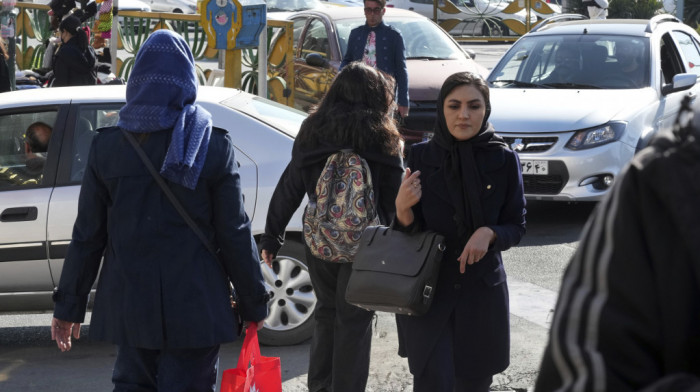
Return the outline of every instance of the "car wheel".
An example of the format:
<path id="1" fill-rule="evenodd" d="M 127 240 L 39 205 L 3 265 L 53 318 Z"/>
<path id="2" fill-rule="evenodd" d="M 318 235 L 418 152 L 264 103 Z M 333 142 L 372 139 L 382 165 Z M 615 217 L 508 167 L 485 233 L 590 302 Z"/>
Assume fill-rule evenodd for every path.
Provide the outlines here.
<path id="1" fill-rule="evenodd" d="M 301 241 L 289 237 L 269 268 L 264 262 L 261 266 L 266 287 L 271 296 L 269 314 L 263 329 L 259 333 L 259 339 L 262 344 L 279 346 L 297 344 L 307 340 L 312 336 L 315 324 L 314 315 L 316 300 L 307 266 L 304 262 L 305 258 L 304 246 Z"/>
<path id="2" fill-rule="evenodd" d="M 499 21 L 499 27 L 501 31 L 501 35 L 505 37 L 510 35 L 510 29 L 501 21 Z"/>
<path id="3" fill-rule="evenodd" d="M 482 27 L 482 35 L 486 37 L 490 37 L 509 36 L 509 28 L 500 20 L 496 21 L 492 20 L 484 20 Z"/>
<path id="4" fill-rule="evenodd" d="M 497 36 L 500 32 L 498 28 L 493 24 L 485 20 L 482 26 L 482 35 L 485 37 Z"/>

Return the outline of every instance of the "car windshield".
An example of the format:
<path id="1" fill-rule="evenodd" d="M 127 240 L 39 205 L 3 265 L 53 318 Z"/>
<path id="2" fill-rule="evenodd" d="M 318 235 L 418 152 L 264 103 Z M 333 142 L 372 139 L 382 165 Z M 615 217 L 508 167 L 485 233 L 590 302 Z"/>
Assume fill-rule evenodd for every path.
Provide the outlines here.
<path id="1" fill-rule="evenodd" d="M 296 137 L 302 122 L 307 117 L 306 113 L 279 103 L 255 96 L 240 94 L 222 102 L 222 104 L 240 112 L 244 113 L 265 123 L 292 137 Z"/>
<path id="2" fill-rule="evenodd" d="M 318 8 L 322 8 L 322 3 L 318 0 L 267 0 L 266 2 L 267 12 L 287 12 L 300 11 Z"/>
<path id="3" fill-rule="evenodd" d="M 493 69 L 488 78 L 491 86 L 497 88 L 539 88 L 578 89 L 636 89 L 650 86 L 650 70 L 649 39 L 642 37 L 611 35 L 548 35 L 525 37 L 516 42 Z"/>
<path id="4" fill-rule="evenodd" d="M 401 32 L 404 39 L 407 59 L 429 59 L 427 60 L 455 59 L 464 58 L 464 53 L 458 45 L 438 26 L 431 21 L 425 18 L 416 18 L 386 17 L 383 18 L 385 24 L 392 26 Z M 366 23 L 364 18 L 359 18 L 355 19 L 343 19 L 336 22 L 341 52 L 344 55 L 346 51 L 348 38 L 352 29 Z"/>

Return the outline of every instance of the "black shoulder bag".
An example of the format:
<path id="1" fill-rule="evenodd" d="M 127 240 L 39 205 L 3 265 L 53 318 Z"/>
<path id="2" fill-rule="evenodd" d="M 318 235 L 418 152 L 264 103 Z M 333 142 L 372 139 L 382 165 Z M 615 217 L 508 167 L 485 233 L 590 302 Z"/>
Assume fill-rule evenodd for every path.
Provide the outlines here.
<path id="1" fill-rule="evenodd" d="M 191 217 L 174 194 L 160 174 L 156 170 L 148 157 L 130 132 L 121 129 L 122 132 L 133 147 L 156 182 L 160 187 L 177 211 L 198 237 L 208 250 L 216 259 L 218 264 L 225 276 L 228 276 L 218 253 L 213 245 L 209 242 L 204 234 Z M 235 309 L 237 308 L 235 289 L 229 280 L 230 290 L 230 297 L 231 307 Z M 239 335 L 242 330 L 242 321 L 237 311 L 236 313 Z"/>
<path id="2" fill-rule="evenodd" d="M 429 309 L 434 298 L 440 264 L 445 248 L 443 235 L 431 231 L 412 233 L 403 232 L 384 226 L 371 226 L 366 228 L 362 234 L 357 252 L 354 257 L 351 274 L 346 290 L 345 298 L 348 303 L 365 309 L 417 316 L 425 314 Z"/>

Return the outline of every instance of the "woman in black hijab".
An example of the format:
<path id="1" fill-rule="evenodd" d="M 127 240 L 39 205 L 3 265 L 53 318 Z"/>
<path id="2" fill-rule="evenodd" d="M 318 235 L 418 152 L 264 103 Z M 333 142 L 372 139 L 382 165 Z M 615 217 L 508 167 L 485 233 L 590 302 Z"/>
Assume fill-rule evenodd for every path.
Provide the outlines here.
<path id="1" fill-rule="evenodd" d="M 63 43 L 58 50 L 53 64 L 54 79 L 51 85 L 53 87 L 67 86 L 96 85 L 96 72 L 95 68 L 96 58 L 94 49 L 88 45 L 89 41 L 88 35 L 82 27 L 79 19 L 75 15 L 70 15 L 62 20 L 59 26 L 60 37 Z"/>
<path id="2" fill-rule="evenodd" d="M 429 142 L 411 146 L 405 175 L 396 200 L 396 228 L 404 230 L 432 230 L 445 235 L 447 248 L 442 261 L 436 295 L 428 313 L 420 317 L 397 315 L 400 355 L 408 358 L 410 371 L 414 376 L 414 391 L 488 391 L 494 375 L 508 368 L 510 346 L 508 292 L 501 252 L 517 244 L 525 232 L 525 203 L 520 165 L 517 156 L 496 134 L 488 119 L 490 112 L 489 90 L 483 78 L 471 73 L 461 72 L 452 75 L 443 83 L 438 100 L 435 134 Z"/>

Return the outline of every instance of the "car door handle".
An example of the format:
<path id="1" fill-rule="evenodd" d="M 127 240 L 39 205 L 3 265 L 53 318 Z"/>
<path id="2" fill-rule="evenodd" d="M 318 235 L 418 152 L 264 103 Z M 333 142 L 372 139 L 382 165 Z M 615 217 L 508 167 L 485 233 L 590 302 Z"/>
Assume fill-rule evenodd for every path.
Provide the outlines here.
<path id="1" fill-rule="evenodd" d="M 689 92 L 688 95 L 689 98 L 692 103 L 697 97 L 697 94 L 693 92 Z"/>
<path id="2" fill-rule="evenodd" d="M 0 215 L 0 221 L 5 222 L 30 221 L 36 220 L 38 215 L 38 211 L 37 207 L 17 207 L 15 208 L 8 208 L 3 211 Z"/>

